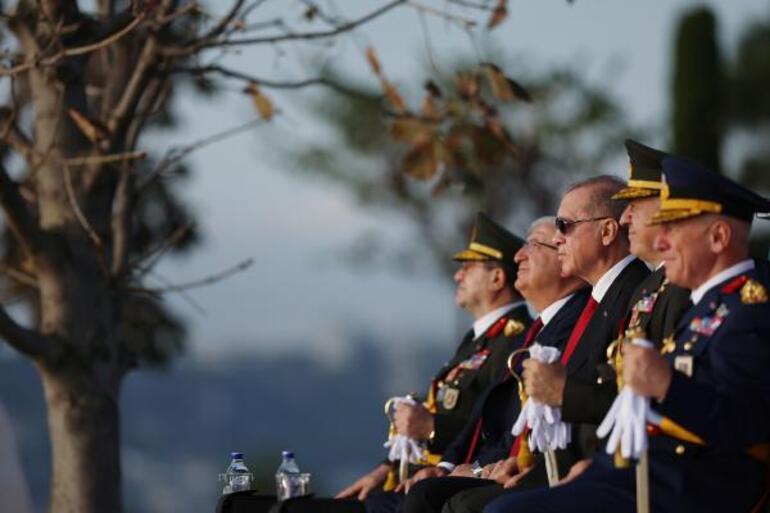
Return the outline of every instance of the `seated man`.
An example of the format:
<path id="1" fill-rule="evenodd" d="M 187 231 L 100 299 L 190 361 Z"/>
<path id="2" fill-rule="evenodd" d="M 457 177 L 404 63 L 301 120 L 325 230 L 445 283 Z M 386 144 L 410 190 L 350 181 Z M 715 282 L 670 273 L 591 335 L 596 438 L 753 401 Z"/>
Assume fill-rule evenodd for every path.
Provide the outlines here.
<path id="1" fill-rule="evenodd" d="M 467 333 L 453 357 L 435 376 L 424 404 L 401 404 L 396 410 L 394 424 L 399 434 L 426 441 L 430 454 L 426 459 L 435 462 L 465 424 L 477 399 L 488 386 L 495 381 L 505 367 L 506 358 L 513 349 L 520 346 L 531 320 L 526 304 L 513 286 L 516 274 L 515 254 L 524 242 L 482 214 L 478 214 L 468 248 L 453 256 L 461 265 L 454 278 L 457 285 L 455 298 L 457 305 L 469 312 L 475 319 L 472 329 Z M 367 502 L 369 511 L 390 511 L 400 496 L 389 492 L 394 486 L 393 479 L 385 483 L 393 463 L 384 462 L 337 495 L 338 498 L 356 497 Z M 383 492 L 382 484 L 388 485 Z M 370 494 L 379 488 L 379 493 Z"/>
<path id="2" fill-rule="evenodd" d="M 660 351 L 631 345 L 624 348 L 623 380 L 632 391 L 652 400 L 652 409 L 663 417 L 649 429 L 649 498 L 652 512 L 749 512 L 761 496 L 765 484 L 766 464 L 757 444 L 770 442 L 770 342 L 770 306 L 767 289 L 770 284 L 770 270 L 766 261 L 756 263 L 748 258 L 748 238 L 754 212 L 770 212 L 770 202 L 726 178 L 686 159 L 671 157 L 663 161 L 664 186 L 661 192 L 661 206 L 651 222 L 665 225 L 655 240 L 655 247 L 662 253 L 667 279 L 680 286 L 692 289 L 691 298 L 694 305 L 683 317 L 672 338 L 665 341 Z M 483 511 L 487 513 L 612 511 L 619 513 L 636 511 L 634 467 L 615 469 L 611 457 L 601 454 L 583 474 L 564 486 L 508 495 L 494 500 Z"/>
<path id="3" fill-rule="evenodd" d="M 473 415 L 462 433 L 448 448 L 438 466 L 421 470 L 407 483 L 408 493 L 404 507 L 406 513 L 440 511 L 443 504 L 449 497 L 463 490 L 488 486 L 494 482 L 477 477 L 487 477 L 492 467 L 471 474 L 469 462 L 476 462 L 481 466 L 493 464 L 508 457 L 512 445 L 511 428 L 521 408 L 518 391 L 518 383 L 507 370 L 500 381 L 489 389 L 476 405 Z M 555 232 L 554 217 L 536 220 L 530 229 L 526 244 L 516 255 L 518 270 L 515 286 L 529 303 L 541 313 L 532 325 L 525 340 L 525 347 L 535 342 L 541 345 L 557 347 L 562 350 L 590 294 L 590 288 L 582 280 L 572 277 L 562 277 L 555 247 L 549 243 Z M 523 353 L 517 360 L 523 360 Z"/>

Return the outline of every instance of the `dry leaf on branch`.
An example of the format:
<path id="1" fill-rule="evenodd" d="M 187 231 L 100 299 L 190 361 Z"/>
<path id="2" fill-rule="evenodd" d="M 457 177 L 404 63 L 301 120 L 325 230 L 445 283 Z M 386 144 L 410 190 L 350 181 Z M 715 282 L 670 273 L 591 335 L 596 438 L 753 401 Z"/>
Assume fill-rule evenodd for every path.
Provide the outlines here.
<path id="1" fill-rule="evenodd" d="M 261 118 L 266 121 L 271 120 L 274 114 L 274 106 L 268 97 L 263 94 L 256 83 L 252 83 L 243 91 L 251 96 L 255 109 Z"/>
<path id="2" fill-rule="evenodd" d="M 507 78 L 497 66 L 493 64 L 488 63 L 481 66 L 488 81 L 493 95 L 501 101 L 507 102 L 514 99 L 514 93 Z"/>
<path id="3" fill-rule="evenodd" d="M 109 131 L 104 124 L 96 120 L 91 119 L 81 113 L 73 108 L 67 109 L 70 117 L 78 128 L 85 136 L 88 140 L 95 144 L 99 144 L 109 138 Z"/>
<path id="4" fill-rule="evenodd" d="M 511 78 L 507 78 L 508 83 L 512 90 L 514 95 L 521 100 L 527 102 L 532 102 L 532 97 L 528 90 L 522 86 L 517 82 Z"/>
<path id="5" fill-rule="evenodd" d="M 431 96 L 435 98 L 441 98 L 442 94 L 441 89 L 431 80 L 425 81 L 424 87 Z"/>
<path id="6" fill-rule="evenodd" d="M 365 52 L 367 60 L 374 73 L 379 76 L 381 73 L 381 68 L 379 60 L 377 55 L 375 51 L 372 47 L 367 47 Z"/>
<path id="7" fill-rule="evenodd" d="M 390 102 L 397 114 L 403 114 L 407 111 L 406 104 L 401 96 L 395 86 L 386 79 L 382 77 L 382 85 L 386 96 Z"/>
<path id="8" fill-rule="evenodd" d="M 427 180 L 433 177 L 437 171 L 439 162 L 436 150 L 436 144 L 432 139 L 422 144 L 415 146 L 408 152 L 404 158 L 404 165 L 406 173 L 413 178 L 420 180 Z"/>
<path id="9" fill-rule="evenodd" d="M 390 131 L 391 135 L 394 139 L 402 141 L 415 146 L 420 145 L 432 139 L 434 135 L 434 131 L 432 127 L 425 123 L 411 117 L 403 117 L 393 122 Z"/>
<path id="10" fill-rule="evenodd" d="M 494 9 L 492 13 L 488 22 L 488 28 L 491 29 L 495 27 L 504 21 L 507 16 L 507 0 L 499 0 L 497 5 Z"/>
<path id="11" fill-rule="evenodd" d="M 456 80 L 456 85 L 459 96 L 464 100 L 470 100 L 476 98 L 479 91 L 478 76 L 472 73 L 458 73 Z"/>

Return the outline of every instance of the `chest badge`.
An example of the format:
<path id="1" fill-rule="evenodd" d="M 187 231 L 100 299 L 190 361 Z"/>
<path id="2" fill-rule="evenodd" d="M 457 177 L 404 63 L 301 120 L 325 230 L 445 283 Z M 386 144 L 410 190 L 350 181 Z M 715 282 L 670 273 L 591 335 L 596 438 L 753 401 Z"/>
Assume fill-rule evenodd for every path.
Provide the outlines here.
<path id="1" fill-rule="evenodd" d="M 721 325 L 729 313 L 729 310 L 725 304 L 721 304 L 713 315 L 709 316 L 697 317 L 692 320 L 690 324 L 690 330 L 696 333 L 706 336 L 710 336 L 714 334 Z"/>
<path id="2" fill-rule="evenodd" d="M 693 356 L 689 355 L 685 355 L 681 356 L 676 356 L 674 363 L 674 368 L 678 371 L 684 374 L 689 377 L 692 377 L 693 374 L 694 360 Z"/>
<path id="3" fill-rule="evenodd" d="M 446 387 L 445 391 L 444 391 L 442 404 L 446 410 L 451 410 L 455 408 L 460 394 L 459 390 L 451 387 Z"/>

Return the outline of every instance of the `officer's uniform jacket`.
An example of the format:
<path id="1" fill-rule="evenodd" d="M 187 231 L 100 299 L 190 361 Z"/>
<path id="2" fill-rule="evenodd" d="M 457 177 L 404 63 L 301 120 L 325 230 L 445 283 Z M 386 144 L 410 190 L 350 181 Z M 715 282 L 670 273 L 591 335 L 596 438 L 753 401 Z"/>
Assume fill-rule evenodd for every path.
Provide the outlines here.
<path id="1" fill-rule="evenodd" d="M 665 268 L 661 266 L 642 281 L 632 297 L 629 311 L 626 316 L 624 329 L 641 329 L 645 337 L 657 346 L 662 343 L 663 339 L 672 334 L 683 315 L 691 306 L 689 290 L 670 283 L 665 277 Z"/>
<path id="2" fill-rule="evenodd" d="M 475 402 L 490 385 L 494 383 L 506 365 L 507 358 L 511 351 L 520 345 L 532 320 L 526 305 L 522 302 L 504 315 L 489 327 L 485 333 L 474 341 L 472 329 L 464 338 L 454 356 L 434 377 L 428 399 L 429 408 L 434 409 L 434 435 L 427 446 L 431 454 L 441 454 L 460 433 L 471 415 Z"/>
<path id="3" fill-rule="evenodd" d="M 770 285 L 770 263 L 763 261 L 756 263 L 756 268 L 727 279 L 711 288 L 681 320 L 673 338 L 664 343 L 662 351 L 675 370 L 665 399 L 660 403 L 653 403 L 654 410 L 677 424 L 684 431 L 678 431 L 661 423 L 661 428 L 650 428 L 650 457 L 653 501 L 665 503 L 669 511 L 749 511 L 760 496 L 767 470 L 765 448 L 770 439 L 770 303 L 767 296 Z"/>
<path id="4" fill-rule="evenodd" d="M 478 460 L 481 465 L 507 458 L 512 442 L 511 428 L 520 410 L 520 405 L 517 382 L 506 368 L 496 382 L 490 386 L 477 401 L 470 419 L 466 421 L 464 429 L 454 440 L 442 456 L 442 461 L 454 464 L 467 463 Z M 574 324 L 582 311 L 590 292 L 590 288 L 585 288 L 572 295 L 535 337 L 537 343 L 563 349 Z M 521 348 L 527 337 L 523 334 L 514 340 L 515 349 Z"/>

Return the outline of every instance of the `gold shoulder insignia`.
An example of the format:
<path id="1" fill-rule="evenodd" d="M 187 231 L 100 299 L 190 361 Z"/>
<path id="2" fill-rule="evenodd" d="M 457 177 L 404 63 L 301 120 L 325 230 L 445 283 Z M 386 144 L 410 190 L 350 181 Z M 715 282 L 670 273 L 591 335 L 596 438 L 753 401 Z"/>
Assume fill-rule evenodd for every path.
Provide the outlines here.
<path id="1" fill-rule="evenodd" d="M 517 335 L 523 332 L 525 328 L 523 323 L 519 321 L 515 320 L 508 320 L 504 328 L 504 335 L 507 337 L 512 337 Z"/>
<path id="2" fill-rule="evenodd" d="M 742 286 L 740 293 L 742 304 L 755 304 L 766 303 L 768 300 L 767 292 L 764 286 L 760 283 L 750 279 Z"/>

